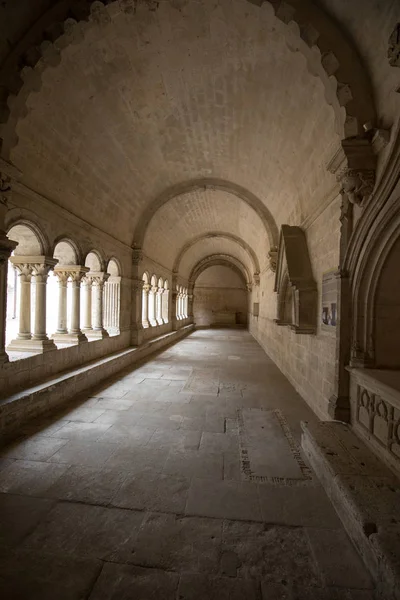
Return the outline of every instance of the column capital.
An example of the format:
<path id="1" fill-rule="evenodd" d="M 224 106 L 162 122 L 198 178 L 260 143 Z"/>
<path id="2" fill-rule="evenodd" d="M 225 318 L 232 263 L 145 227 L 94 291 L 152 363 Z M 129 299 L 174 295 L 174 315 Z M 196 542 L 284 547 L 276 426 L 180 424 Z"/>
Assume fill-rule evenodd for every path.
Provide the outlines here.
<path id="1" fill-rule="evenodd" d="M 158 286 L 150 286 L 150 291 L 154 294 L 156 294 L 158 290 Z"/>
<path id="2" fill-rule="evenodd" d="M 138 265 L 142 262 L 143 258 L 143 253 L 141 248 L 137 247 L 132 249 L 132 261 L 133 265 L 137 266 Z"/>
<path id="3" fill-rule="evenodd" d="M 93 286 L 98 286 L 102 287 L 109 277 L 110 276 L 109 274 L 105 272 L 95 271 L 89 271 L 88 276 L 91 280 Z"/>
<path id="4" fill-rule="evenodd" d="M 133 291 L 137 292 L 143 290 L 145 286 L 143 280 L 138 278 L 134 278 L 133 280 L 132 278 L 132 287 Z"/>
<path id="5" fill-rule="evenodd" d="M 276 246 L 271 246 L 269 253 L 268 251 L 268 256 L 269 266 L 272 272 L 275 273 L 277 268 L 277 266 L 278 250 Z M 258 283 L 255 283 L 255 285 L 259 285 L 260 275 L 259 273 L 255 273 L 254 275 L 255 279 L 257 274 L 258 278 Z"/>
<path id="6" fill-rule="evenodd" d="M 79 265 L 60 265 L 54 268 L 54 272 L 57 277 L 67 277 L 67 279 L 71 278 L 72 281 L 80 283 L 89 271 L 90 268 Z"/>
<path id="7" fill-rule="evenodd" d="M 58 259 L 48 259 L 42 263 L 36 263 L 32 265 L 33 274 L 35 277 L 35 281 L 39 283 L 41 282 L 44 283 L 46 282 L 48 277 L 49 271 L 53 269 L 56 264 L 58 263 Z"/>
<path id="8" fill-rule="evenodd" d="M 336 176 L 336 180 L 342 185 L 342 193 L 347 194 L 349 201 L 353 204 L 361 205 L 372 193 L 374 189 L 377 159 L 372 146 L 369 140 L 364 138 L 353 138 L 342 140 L 340 146 L 337 150 L 332 158 L 327 165 L 327 170 Z"/>

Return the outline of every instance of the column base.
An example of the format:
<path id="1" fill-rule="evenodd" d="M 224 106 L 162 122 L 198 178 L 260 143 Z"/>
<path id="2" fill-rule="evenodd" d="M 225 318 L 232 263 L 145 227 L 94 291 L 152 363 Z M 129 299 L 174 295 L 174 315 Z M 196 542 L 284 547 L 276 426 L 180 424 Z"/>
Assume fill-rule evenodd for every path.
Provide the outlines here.
<path id="1" fill-rule="evenodd" d="M 93 329 L 86 332 L 86 336 L 91 340 L 104 339 L 109 337 L 109 334 L 105 329 L 101 329 L 97 330 Z"/>
<path id="2" fill-rule="evenodd" d="M 51 335 L 51 339 L 57 344 L 70 345 L 75 345 L 87 341 L 86 335 L 82 334 L 68 333 L 57 333 L 57 332 Z"/>
<path id="3" fill-rule="evenodd" d="M 57 348 L 53 340 L 53 339 L 38 340 L 34 339 L 29 339 L 25 340 L 16 338 L 17 339 L 12 340 L 8 346 L 7 345 L 7 350 L 13 352 L 38 352 L 43 353 L 49 351 L 56 350 Z"/>

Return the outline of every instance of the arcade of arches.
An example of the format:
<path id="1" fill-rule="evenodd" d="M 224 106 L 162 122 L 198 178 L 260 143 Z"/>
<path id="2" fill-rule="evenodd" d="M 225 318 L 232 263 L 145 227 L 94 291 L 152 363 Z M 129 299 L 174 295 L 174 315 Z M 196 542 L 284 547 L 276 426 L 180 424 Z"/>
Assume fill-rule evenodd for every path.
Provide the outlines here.
<path id="1" fill-rule="evenodd" d="M 397 0 L 164 0 L 5 0 L 0 7 L 0 386 L 0 521 L 6 520 L 0 577 L 8 598 L 53 598 L 58 580 L 69 581 L 56 597 L 66 600 L 145 597 L 190 600 L 202 598 L 400 600 L 400 580 L 400 6 Z"/>

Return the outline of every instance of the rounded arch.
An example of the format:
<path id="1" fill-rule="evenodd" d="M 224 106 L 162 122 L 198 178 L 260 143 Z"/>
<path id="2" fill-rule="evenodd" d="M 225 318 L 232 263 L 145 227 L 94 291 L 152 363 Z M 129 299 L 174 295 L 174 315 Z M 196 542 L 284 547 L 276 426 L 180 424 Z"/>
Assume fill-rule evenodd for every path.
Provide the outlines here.
<path id="1" fill-rule="evenodd" d="M 166 279 L 164 283 L 164 288 L 165 290 L 169 290 L 169 283 L 167 279 Z"/>
<path id="2" fill-rule="evenodd" d="M 65 236 L 61 236 L 55 240 L 52 254 L 54 258 L 58 258 L 58 265 L 77 265 L 81 264 L 81 253 L 79 248 L 76 242 Z"/>
<path id="3" fill-rule="evenodd" d="M 145 271 L 142 276 L 142 280 L 143 280 L 145 285 L 149 284 L 150 280 L 150 276 L 148 272 L 146 271 Z"/>
<path id="4" fill-rule="evenodd" d="M 47 244 L 44 235 L 39 227 L 34 223 L 30 221 L 17 219 L 8 229 L 7 236 L 12 240 L 18 242 L 18 245 L 15 249 L 14 254 L 22 256 L 40 256 L 46 254 L 46 248 Z"/>
<path id="5" fill-rule="evenodd" d="M 112 257 L 108 260 L 107 265 L 106 272 L 115 277 L 121 276 L 122 271 L 120 262 L 117 258 L 113 257 Z"/>
<path id="6" fill-rule="evenodd" d="M 105 262 L 100 252 L 96 249 L 92 249 L 86 254 L 84 263 L 86 267 L 89 267 L 91 271 L 104 271 L 104 264 Z"/>
<path id="7" fill-rule="evenodd" d="M 376 114 L 370 80 L 366 70 L 358 54 L 334 20 L 311 0 L 288 0 L 283 3 L 277 0 L 249 0 L 252 4 L 260 7 L 264 4 L 271 6 L 278 21 L 284 25 L 283 29 L 290 39 L 290 48 L 296 42 L 294 49 L 304 54 L 310 71 L 321 79 L 326 91 L 325 95 L 328 103 L 333 106 L 338 131 L 343 138 L 362 134 L 362 124 L 376 120 Z M 112 18 L 107 6 L 97 0 L 82 4 L 72 18 L 70 3 L 57 4 L 46 11 L 35 25 L 35 36 L 30 29 L 16 45 L 3 63 L 0 73 L 0 87 L 4 90 L 0 104 L 0 121 L 3 125 L 0 140 L 1 157 L 8 159 L 12 146 L 17 142 L 16 126 L 20 117 L 28 112 L 27 101 L 30 94 L 41 87 L 41 74 L 46 68 L 56 66 L 61 60 L 60 55 L 63 48 L 83 38 L 85 29 L 90 22 L 108 22 Z M 121 10 L 135 15 L 136 0 L 127 0 L 119 5 Z M 111 5 L 119 0 L 108 0 L 107 4 Z"/>
<path id="8" fill-rule="evenodd" d="M 364 251 L 351 275 L 351 308 L 353 328 L 352 334 L 351 361 L 354 366 L 400 368 L 400 345 L 394 342 L 393 335 L 398 339 L 400 335 L 400 323 L 398 329 L 396 319 L 392 319 L 390 324 L 383 315 L 383 311 L 388 315 L 400 309 L 400 281 L 398 275 L 398 265 L 400 261 L 400 197 L 395 195 L 389 208 L 376 225 L 364 247 Z M 383 350 L 386 345 L 390 348 L 390 356 Z"/>
<path id="9" fill-rule="evenodd" d="M 236 272 L 248 288 L 251 284 L 251 278 L 249 273 L 245 266 L 240 261 L 234 257 L 229 255 L 224 255 L 211 255 L 197 263 L 192 270 L 189 279 L 189 292 L 191 294 L 196 280 L 203 271 L 212 266 L 227 266 Z"/>
<path id="10" fill-rule="evenodd" d="M 150 283 L 152 287 L 156 287 L 157 285 L 158 278 L 157 277 L 154 273 L 151 277 L 150 282 Z"/>
<path id="11" fill-rule="evenodd" d="M 164 281 L 162 277 L 159 277 L 158 280 L 158 284 L 157 284 L 159 288 L 163 288 L 164 286 Z"/>
<path id="12" fill-rule="evenodd" d="M 194 191 L 207 189 L 224 191 L 240 199 L 253 209 L 260 218 L 263 223 L 271 247 L 275 247 L 279 241 L 278 228 L 270 211 L 259 198 L 246 189 L 232 182 L 226 180 L 214 178 L 205 178 L 187 181 L 167 189 L 147 207 L 141 216 L 136 227 L 134 235 L 134 244 L 140 247 L 143 245 L 147 228 L 156 212 L 170 201 Z"/>
<path id="13" fill-rule="evenodd" d="M 217 231 L 197 236 L 181 248 L 175 260 L 173 271 L 179 272 L 179 265 L 185 253 L 193 246 L 205 239 L 216 238 L 228 239 L 237 243 L 246 250 L 253 264 L 254 273 L 260 273 L 260 265 L 256 254 L 249 244 L 239 237 L 230 233 L 222 232 L 215 232 Z"/>

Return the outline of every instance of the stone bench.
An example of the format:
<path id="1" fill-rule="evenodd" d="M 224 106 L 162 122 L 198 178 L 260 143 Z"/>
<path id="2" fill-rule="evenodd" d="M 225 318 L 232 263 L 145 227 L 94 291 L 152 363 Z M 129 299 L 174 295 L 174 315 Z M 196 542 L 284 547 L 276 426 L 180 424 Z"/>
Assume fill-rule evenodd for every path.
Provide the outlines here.
<path id="1" fill-rule="evenodd" d="M 72 369 L 48 379 L 42 383 L 20 391 L 0 400 L 0 444 L 4 443 L 17 434 L 23 424 L 31 419 L 52 411 L 66 403 L 79 394 L 84 392 L 100 382 L 105 380 L 122 370 L 133 365 L 141 360 L 175 342 L 194 331 L 193 325 L 189 325 L 176 331 L 157 337 L 137 347 L 132 347 L 90 362 L 81 367 Z"/>
<path id="2" fill-rule="evenodd" d="M 348 425 L 338 422 L 320 422 L 314 424 L 302 422 L 302 447 L 337 511 L 349 535 L 354 542 L 376 582 L 379 598 L 390 600 L 400 600 L 400 481 L 386 465 L 382 463 L 364 443 L 359 439 Z"/>

